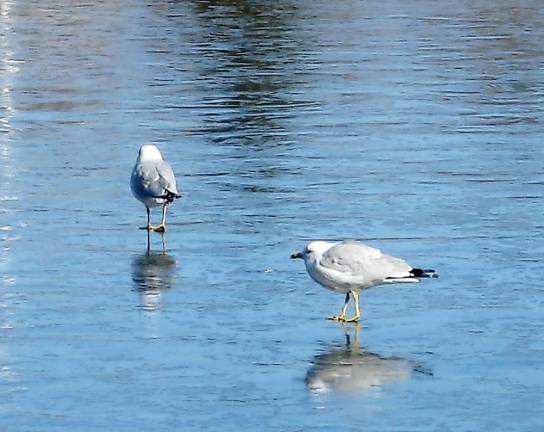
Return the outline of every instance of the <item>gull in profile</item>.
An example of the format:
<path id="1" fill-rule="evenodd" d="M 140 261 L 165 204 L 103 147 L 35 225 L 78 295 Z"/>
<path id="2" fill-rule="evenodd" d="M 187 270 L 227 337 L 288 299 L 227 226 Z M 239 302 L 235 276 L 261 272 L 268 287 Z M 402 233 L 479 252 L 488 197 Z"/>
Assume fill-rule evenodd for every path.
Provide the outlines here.
<path id="1" fill-rule="evenodd" d="M 398 283 L 416 283 L 425 277 L 438 277 L 434 270 L 428 269 L 414 268 L 401 258 L 383 254 L 380 250 L 353 240 L 346 240 L 339 242 L 314 241 L 308 244 L 302 252 L 297 252 L 291 255 L 292 259 L 300 258 L 304 260 L 307 271 L 311 278 L 319 284 L 333 291 L 345 294 L 345 300 L 344 305 L 339 315 L 328 317 L 330 319 L 342 322 L 358 322 L 361 316 L 359 301 L 359 291 L 379 285 Z M 355 315 L 349 318 L 346 317 L 350 296 L 354 297 L 355 309 Z"/>
<path id="2" fill-rule="evenodd" d="M 134 196 L 145 205 L 147 213 L 147 226 L 141 228 L 149 231 L 164 232 L 166 224 L 166 215 L 168 206 L 176 199 L 182 197 L 178 193 L 176 185 L 176 180 L 172 168 L 163 158 L 159 150 L 156 146 L 149 144 L 145 144 L 140 148 L 137 160 L 132 172 L 131 179 L 131 189 Z M 150 221 L 150 208 L 162 206 L 162 217 L 161 222 L 158 226 L 153 226 Z"/>

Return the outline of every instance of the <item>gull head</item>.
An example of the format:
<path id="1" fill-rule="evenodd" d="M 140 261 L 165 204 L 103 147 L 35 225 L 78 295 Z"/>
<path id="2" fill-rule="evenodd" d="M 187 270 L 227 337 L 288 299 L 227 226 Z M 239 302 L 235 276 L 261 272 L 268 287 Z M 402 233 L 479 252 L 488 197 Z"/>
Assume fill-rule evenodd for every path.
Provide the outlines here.
<path id="1" fill-rule="evenodd" d="M 151 144 L 146 144 L 141 146 L 138 157 L 139 161 L 162 160 L 162 156 L 158 148 L 155 146 Z"/>
<path id="2" fill-rule="evenodd" d="M 307 263 L 314 263 L 319 260 L 323 253 L 333 245 L 331 243 L 323 241 L 315 241 L 310 243 L 300 252 L 296 252 L 291 255 L 291 259 L 295 259 L 299 258 L 304 260 Z"/>

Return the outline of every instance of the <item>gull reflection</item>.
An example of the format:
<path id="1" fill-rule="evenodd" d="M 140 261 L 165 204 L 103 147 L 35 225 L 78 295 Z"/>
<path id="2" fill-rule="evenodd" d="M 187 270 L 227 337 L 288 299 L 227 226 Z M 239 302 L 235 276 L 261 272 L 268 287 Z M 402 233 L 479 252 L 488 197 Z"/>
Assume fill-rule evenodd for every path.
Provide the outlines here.
<path id="1" fill-rule="evenodd" d="M 150 238 L 148 232 L 148 240 L 146 254 L 136 256 L 132 263 L 132 277 L 134 284 L 134 290 L 140 293 L 141 307 L 147 311 L 156 311 L 160 306 L 160 299 L 163 291 L 174 287 L 176 282 L 176 259 L 166 252 L 166 245 L 164 235 L 161 235 L 162 247 L 162 252 L 152 252 L 150 246 Z"/>
<path id="2" fill-rule="evenodd" d="M 347 332 L 345 346 L 336 346 L 321 354 L 314 356 L 313 365 L 307 373 L 305 381 L 310 391 L 321 394 L 333 392 L 340 393 L 363 393 L 379 391 L 383 386 L 400 383 L 410 378 L 413 372 L 418 370 L 417 365 L 406 359 L 395 357 L 386 357 L 360 349 L 356 334 L 353 341 Z"/>

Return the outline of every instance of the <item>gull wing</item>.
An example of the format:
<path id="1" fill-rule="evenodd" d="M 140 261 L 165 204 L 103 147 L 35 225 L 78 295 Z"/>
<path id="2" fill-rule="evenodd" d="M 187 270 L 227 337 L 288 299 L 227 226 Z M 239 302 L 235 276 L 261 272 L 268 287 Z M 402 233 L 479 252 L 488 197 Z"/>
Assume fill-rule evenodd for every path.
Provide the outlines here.
<path id="1" fill-rule="evenodd" d="M 172 169 L 168 163 L 164 161 L 154 161 L 150 162 L 144 162 L 135 166 L 132 174 L 131 181 L 132 188 L 138 192 L 141 195 L 149 197 L 156 197 L 163 196 L 168 191 L 174 194 L 177 194 L 176 180 Z"/>
<path id="2" fill-rule="evenodd" d="M 413 268 L 403 259 L 384 254 L 380 250 L 352 240 L 347 240 L 336 244 L 326 251 L 322 256 L 320 263 L 322 266 L 354 277 L 363 277 L 370 280 L 384 280 L 388 278 L 403 278 L 411 276 L 410 272 Z"/>

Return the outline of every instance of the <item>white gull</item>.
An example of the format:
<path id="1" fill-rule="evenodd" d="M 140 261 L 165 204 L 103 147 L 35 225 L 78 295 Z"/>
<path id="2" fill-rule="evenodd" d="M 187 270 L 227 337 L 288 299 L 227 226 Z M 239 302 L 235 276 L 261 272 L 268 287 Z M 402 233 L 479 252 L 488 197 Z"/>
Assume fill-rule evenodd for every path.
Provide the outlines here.
<path id="1" fill-rule="evenodd" d="M 141 229 L 153 230 L 159 232 L 164 232 L 166 225 L 166 215 L 168 206 L 176 199 L 181 197 L 178 193 L 175 176 L 171 167 L 163 158 L 159 150 L 155 145 L 147 144 L 141 147 L 134 167 L 132 172 L 130 184 L 133 195 L 145 205 L 147 213 L 147 226 Z M 159 207 L 162 206 L 162 217 L 161 222 L 158 226 L 153 226 L 150 221 L 150 209 L 154 207 Z"/>
<path id="2" fill-rule="evenodd" d="M 297 252 L 291 255 L 292 259 L 300 258 L 304 260 L 308 274 L 319 284 L 333 291 L 345 294 L 345 303 L 339 315 L 328 318 L 343 322 L 358 322 L 361 315 L 359 304 L 359 291 L 379 285 L 397 283 L 416 283 L 425 277 L 437 277 L 435 270 L 415 268 L 400 258 L 384 254 L 379 250 L 354 240 L 345 240 L 340 242 L 315 241 L 308 244 L 302 252 Z M 350 318 L 345 318 L 351 294 L 354 298 L 355 306 L 355 315 Z"/>

